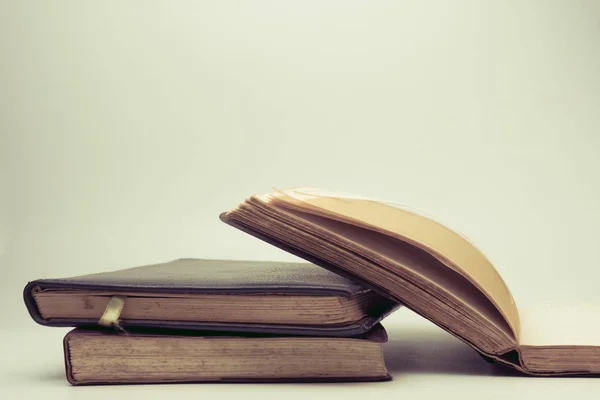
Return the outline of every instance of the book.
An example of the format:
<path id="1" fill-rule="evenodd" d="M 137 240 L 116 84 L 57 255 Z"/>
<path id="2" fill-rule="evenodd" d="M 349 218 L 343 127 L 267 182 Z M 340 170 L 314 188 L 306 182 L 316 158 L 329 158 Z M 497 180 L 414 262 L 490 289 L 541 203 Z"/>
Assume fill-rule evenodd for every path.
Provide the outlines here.
<path id="1" fill-rule="evenodd" d="M 31 317 L 40 324 L 50 326 L 111 326 L 126 330 L 133 327 L 163 328 L 331 336 L 350 336 L 364 334 L 384 317 L 398 307 L 397 303 L 334 273 L 309 263 L 295 263 L 194 259 L 187 258 L 164 263 L 61 279 L 41 279 L 28 283 L 24 289 L 24 300 Z"/>
<path id="2" fill-rule="evenodd" d="M 269 243 L 350 279 L 406 306 L 467 343 L 487 358 L 533 375 L 600 374 L 600 345 L 598 307 L 559 307 L 543 310 L 526 310 L 518 308 L 505 282 L 487 257 L 462 235 L 440 223 L 419 213 L 381 201 L 309 187 L 301 187 L 249 197 L 234 209 L 220 216 L 223 221 Z"/>
<path id="3" fill-rule="evenodd" d="M 375 325 L 372 329 L 360 336 L 350 338 L 270 335 L 261 334 L 182 331 L 176 333 L 136 330 L 123 334 L 103 330 L 78 328 L 67 334 L 64 340 L 64 349 L 67 380 L 74 385 L 147 383 L 208 382 L 360 381 L 383 381 L 391 379 L 385 365 L 382 346 L 387 339 L 385 331 L 381 325 Z"/>

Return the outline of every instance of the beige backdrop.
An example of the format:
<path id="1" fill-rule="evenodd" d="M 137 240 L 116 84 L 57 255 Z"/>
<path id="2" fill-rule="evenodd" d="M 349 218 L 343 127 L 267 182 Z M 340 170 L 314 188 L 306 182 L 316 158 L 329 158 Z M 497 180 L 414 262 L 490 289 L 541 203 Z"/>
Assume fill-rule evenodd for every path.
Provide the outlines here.
<path id="1" fill-rule="evenodd" d="M 600 220 L 600 1 L 413 1 L 279 1 L 217 2 L 105 1 L 1 1 L 0 6 L 0 130 L 1 138 L 0 255 L 3 296 L 18 305 L 12 323 L 32 327 L 19 298 L 21 289 L 28 280 L 114 269 L 182 257 L 289 259 L 293 258 L 220 223 L 217 216 L 254 192 L 268 191 L 273 186 L 311 185 L 383 198 L 427 210 L 467 235 L 492 259 L 520 303 L 558 299 L 600 300 L 596 290 L 600 276 L 597 252 Z"/>

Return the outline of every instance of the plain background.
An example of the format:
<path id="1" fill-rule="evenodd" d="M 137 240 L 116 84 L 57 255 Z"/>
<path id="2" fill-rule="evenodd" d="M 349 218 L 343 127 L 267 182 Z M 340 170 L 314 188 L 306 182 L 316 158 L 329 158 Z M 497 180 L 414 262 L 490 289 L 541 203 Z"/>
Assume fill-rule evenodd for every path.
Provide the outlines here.
<path id="1" fill-rule="evenodd" d="M 543 394 L 547 398 L 563 398 L 569 393 L 599 397 L 599 379 L 533 379 L 507 375 L 484 363 L 465 345 L 405 310 L 385 320 L 391 339 L 386 353 L 395 380 L 389 384 L 337 385 L 191 385 L 70 388 L 63 378 L 60 341 L 66 330 L 42 328 L 31 321 L 22 304 L 21 289 L 31 279 L 84 274 L 186 257 L 291 260 L 295 258 L 222 224 L 217 216 L 253 193 L 270 191 L 272 187 L 310 185 L 390 200 L 422 209 L 465 234 L 490 258 L 505 279 L 519 305 L 549 301 L 600 301 L 598 247 L 600 212 L 600 1 L 103 1 L 0 1 L 0 235 L 2 367 L 0 382 L 1 397 L 92 398 L 166 395 L 287 397 L 342 396 L 423 396 L 524 397 Z"/>

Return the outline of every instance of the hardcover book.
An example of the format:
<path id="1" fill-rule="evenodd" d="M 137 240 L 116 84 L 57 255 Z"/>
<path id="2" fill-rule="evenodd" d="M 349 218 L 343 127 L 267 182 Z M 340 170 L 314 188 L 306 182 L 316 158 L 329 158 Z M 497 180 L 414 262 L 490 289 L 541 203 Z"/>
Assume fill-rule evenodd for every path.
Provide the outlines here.
<path id="1" fill-rule="evenodd" d="M 114 326 L 125 330 L 135 327 L 269 333 L 320 336 L 351 336 L 365 334 L 384 317 L 398 307 L 397 303 L 349 280 L 310 263 L 295 263 L 193 259 L 179 259 L 171 262 L 61 279 L 43 279 L 30 282 L 24 289 L 25 303 L 32 318 L 40 324 L 50 326 Z M 109 319 L 111 313 L 116 313 L 116 317 Z"/>
<path id="2" fill-rule="evenodd" d="M 194 331 L 162 332 L 135 329 L 123 334 L 103 330 L 78 328 L 67 334 L 64 340 L 65 361 L 67 378 L 72 385 L 103 384 L 201 382 L 273 382 L 318 381 L 378 381 L 390 379 L 385 366 L 382 347 L 387 338 L 384 330 L 378 323 L 369 331 L 359 336 L 350 338 L 270 335 L 263 334 L 203 332 Z"/>
<path id="3" fill-rule="evenodd" d="M 487 358 L 513 367 L 525 373 L 543 375 L 600 374 L 600 339 L 597 307 L 558 307 L 551 309 L 519 309 L 503 279 L 486 256 L 464 237 L 446 226 L 422 215 L 384 202 L 312 188 L 295 188 L 250 197 L 237 207 L 221 216 L 223 221 L 269 243 L 345 277 L 406 306 L 470 345 Z"/>

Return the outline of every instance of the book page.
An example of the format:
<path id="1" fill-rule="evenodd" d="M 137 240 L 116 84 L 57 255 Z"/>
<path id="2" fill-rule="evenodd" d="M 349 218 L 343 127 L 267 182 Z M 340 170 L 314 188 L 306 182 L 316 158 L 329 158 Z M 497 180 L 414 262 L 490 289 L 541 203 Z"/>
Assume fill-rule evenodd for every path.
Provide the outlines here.
<path id="1" fill-rule="evenodd" d="M 533 346 L 600 346 L 600 305 L 586 303 L 563 305 L 546 303 L 542 305 L 532 306 L 519 309 L 521 320 L 521 328 L 520 345 Z"/>
<path id="2" fill-rule="evenodd" d="M 292 207 L 296 207 L 307 212 L 313 212 L 323 216 L 383 233 L 412 244 L 427 251 L 446 265 L 467 278 L 489 298 L 508 322 L 514 335 L 518 340 L 520 330 L 519 315 L 515 302 L 506 284 L 488 259 L 473 245 L 465 238 L 440 223 L 418 214 L 377 201 L 344 194 L 337 195 L 314 188 L 295 188 L 269 194 Z"/>

